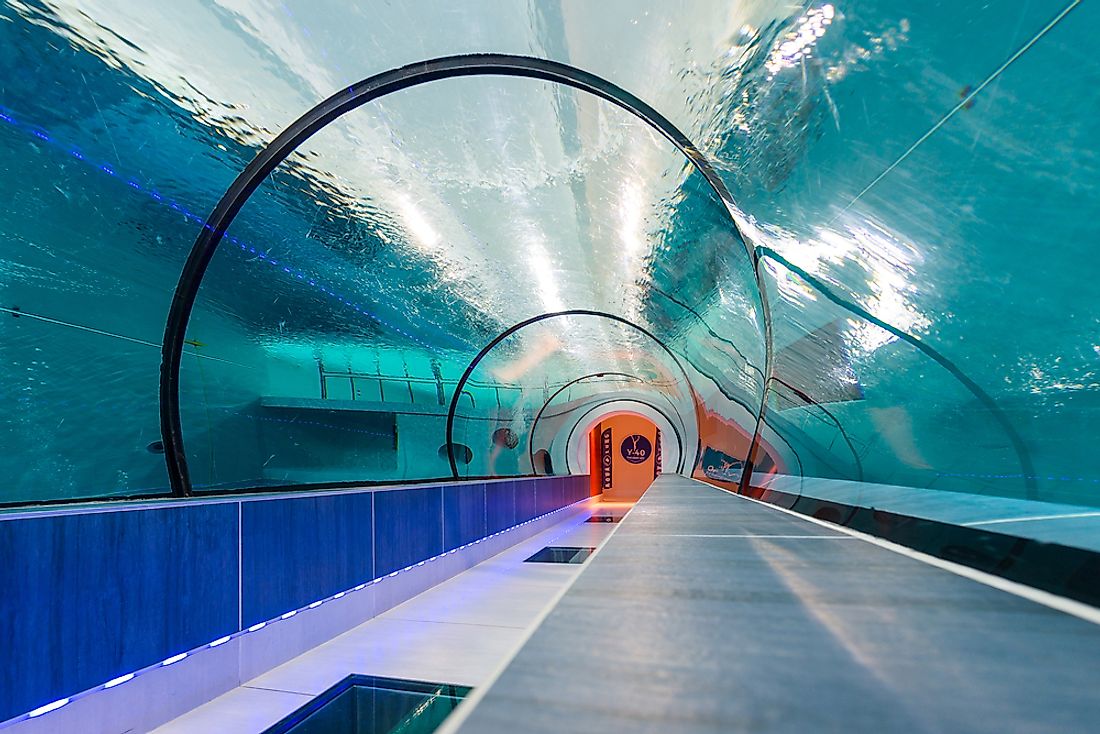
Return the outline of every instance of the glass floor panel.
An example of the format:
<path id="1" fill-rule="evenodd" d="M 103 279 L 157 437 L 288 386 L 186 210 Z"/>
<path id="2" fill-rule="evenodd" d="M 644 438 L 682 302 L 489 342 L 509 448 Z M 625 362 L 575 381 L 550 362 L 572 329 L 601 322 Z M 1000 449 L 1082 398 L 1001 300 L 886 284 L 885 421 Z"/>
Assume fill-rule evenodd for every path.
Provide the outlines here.
<path id="1" fill-rule="evenodd" d="M 427 734 L 435 731 L 472 689 L 464 686 L 358 675 L 352 675 L 321 694 L 267 730 L 262 734 Z"/>
<path id="2" fill-rule="evenodd" d="M 557 547 L 551 546 L 542 549 L 525 560 L 525 562 L 579 564 L 583 563 L 594 551 L 595 547 Z"/>

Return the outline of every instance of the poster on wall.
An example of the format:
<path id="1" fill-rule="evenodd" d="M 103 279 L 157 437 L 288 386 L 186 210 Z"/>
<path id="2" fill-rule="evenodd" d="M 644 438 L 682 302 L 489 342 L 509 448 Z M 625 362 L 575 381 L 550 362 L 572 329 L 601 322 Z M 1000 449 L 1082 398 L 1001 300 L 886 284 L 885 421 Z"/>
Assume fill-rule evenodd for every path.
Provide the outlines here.
<path id="1" fill-rule="evenodd" d="M 663 465 L 661 433 L 659 428 L 656 430 L 655 443 L 654 480 L 661 474 Z"/>
<path id="2" fill-rule="evenodd" d="M 743 461 L 712 447 L 706 446 L 702 458 L 702 464 L 704 475 L 708 478 L 728 482 L 735 483 L 740 481 L 743 468 Z"/>
<path id="3" fill-rule="evenodd" d="M 613 445 L 611 428 L 607 428 L 602 432 L 600 442 L 600 467 L 601 487 L 603 491 L 610 491 L 612 488 L 612 451 Z"/>
<path id="4" fill-rule="evenodd" d="M 640 434 L 633 434 L 625 438 L 621 444 L 620 451 L 623 459 L 632 464 L 641 464 L 648 460 L 652 453 L 652 446 L 649 439 L 645 436 Z"/>

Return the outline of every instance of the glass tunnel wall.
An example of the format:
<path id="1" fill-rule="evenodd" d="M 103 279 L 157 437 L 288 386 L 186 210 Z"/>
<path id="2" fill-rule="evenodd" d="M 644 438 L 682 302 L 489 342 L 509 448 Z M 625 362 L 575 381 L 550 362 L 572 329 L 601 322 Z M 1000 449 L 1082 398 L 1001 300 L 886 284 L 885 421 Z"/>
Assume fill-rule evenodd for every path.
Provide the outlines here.
<path id="1" fill-rule="evenodd" d="M 636 400 L 664 414 L 676 427 L 682 441 L 689 422 L 694 433 L 694 407 L 688 373 L 670 349 L 639 327 L 596 312 L 579 313 L 575 311 L 533 320 L 500 341 L 475 366 L 470 379 L 492 382 L 504 379 L 524 385 L 523 389 L 504 392 L 503 399 L 490 407 L 490 418 L 461 403 L 453 424 L 454 444 L 484 451 L 486 430 L 493 432 L 488 464 L 460 461 L 460 474 L 532 473 L 549 474 L 569 472 L 565 447 L 571 430 L 585 414 L 612 398 Z M 485 420 L 492 420 L 494 425 L 484 426 Z M 574 376 L 563 381 L 562 375 Z"/>
<path id="2" fill-rule="evenodd" d="M 768 434 L 785 437 L 797 449 L 807 476 L 865 480 L 858 504 L 881 506 L 883 493 L 873 485 L 890 485 L 1081 505 L 1097 504 L 1097 460 L 1081 454 L 1095 430 L 1097 384 L 1097 259 L 1085 253 L 1098 236 L 1084 212 L 1095 206 L 1096 187 L 1082 182 L 1097 170 L 1081 146 L 1091 149 L 1098 137 L 1094 106 L 1076 104 L 1072 89 L 1097 75 L 1096 61 L 1083 55 L 1085 29 L 1096 21 L 1096 8 L 1069 2 L 984 9 L 967 4 L 931 6 L 892 17 L 837 3 L 829 24 L 824 11 L 801 16 L 756 74 L 757 103 L 747 122 L 720 154 L 752 240 L 760 246 L 771 289 L 775 360 L 769 395 Z M 806 123 L 798 132 L 768 124 L 780 109 Z M 1040 79 L 1059 79 L 1039 96 Z M 796 480 L 791 485 L 808 494 L 810 485 Z M 885 105 L 891 89 L 906 91 Z"/>
<path id="3" fill-rule="evenodd" d="M 568 319 L 519 332 L 486 357 L 458 398 L 454 439 L 472 452 L 462 475 L 531 474 L 530 448 L 547 448 L 572 413 L 613 395 L 635 393 L 695 431 L 699 453 L 694 476 L 736 488 L 755 433 L 752 482 L 796 496 L 824 493 L 853 480 L 862 505 L 874 505 L 890 487 L 1086 506 L 1100 506 L 1100 459 L 1092 446 L 1100 393 L 1100 259 L 1095 257 L 1100 110 L 1091 34 L 1100 13 L 1092 3 L 770 3 L 440 3 L 397 7 L 290 0 L 277 8 L 246 3 L 232 12 L 194 0 L 157 8 L 121 0 L 10 0 L 0 6 L 0 368 L 7 409 L 0 417 L 0 503 L 167 493 L 157 410 L 159 347 L 173 287 L 204 219 L 241 169 L 292 120 L 336 90 L 391 67 L 454 53 L 507 52 L 557 60 L 605 77 L 666 114 L 714 163 L 736 202 L 739 227 L 756 247 L 770 307 L 773 352 L 767 361 L 752 266 L 720 203 L 679 152 L 628 113 L 579 92 L 532 80 L 485 78 L 440 81 L 388 97 L 337 120 L 276 171 L 247 203 L 214 259 L 187 332 L 180 392 L 188 457 L 196 490 L 449 477 L 444 419 L 460 376 L 480 349 L 510 326 L 544 312 L 585 307 L 621 316 L 651 332 L 683 363 L 687 386 L 664 350 L 624 326 Z M 507 370 L 549 343 L 555 350 L 526 371 Z M 600 371 L 557 396 L 531 433 L 534 416 L 563 384 Z"/>
<path id="4" fill-rule="evenodd" d="M 594 95 L 547 81 L 479 76 L 435 81 L 396 92 L 344 114 L 304 142 L 254 192 L 233 220 L 204 277 L 186 343 L 209 345 L 224 323 L 237 332 L 232 359 L 184 373 L 182 391 L 202 399 L 180 402 L 193 484 L 206 488 L 441 478 L 455 476 L 508 476 L 535 473 L 528 433 L 540 405 L 553 391 L 578 377 L 605 371 L 637 375 L 660 392 L 679 423 L 694 422 L 693 380 L 676 356 L 677 351 L 701 374 L 746 405 L 761 403 L 763 387 L 722 355 L 705 355 L 693 349 L 699 318 L 685 302 L 699 302 L 702 293 L 723 287 L 740 306 L 723 319 L 726 333 L 762 364 L 763 326 L 749 256 L 724 205 L 684 154 L 641 119 Z M 716 256 L 691 267 L 677 266 L 688 252 L 705 248 Z M 255 445 L 227 439 L 246 433 L 256 436 Z M 427 124 L 432 109 L 451 113 Z M 470 141 L 456 159 L 455 140 Z M 544 318 L 567 308 L 573 315 Z"/>

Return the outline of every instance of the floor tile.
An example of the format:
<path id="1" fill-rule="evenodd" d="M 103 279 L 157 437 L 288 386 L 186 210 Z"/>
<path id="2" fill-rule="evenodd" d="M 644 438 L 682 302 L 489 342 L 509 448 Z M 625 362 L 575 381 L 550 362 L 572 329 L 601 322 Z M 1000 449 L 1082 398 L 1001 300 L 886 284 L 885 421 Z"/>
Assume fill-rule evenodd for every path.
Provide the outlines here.
<path id="1" fill-rule="evenodd" d="M 153 734 L 255 734 L 272 725 L 308 701 L 310 696 L 286 692 L 240 687 L 154 730 Z"/>
<path id="2" fill-rule="evenodd" d="M 477 686 L 482 686 L 524 637 L 524 629 L 379 618 L 249 682 L 248 686 L 312 694 L 316 695 L 348 675 L 354 673 Z"/>

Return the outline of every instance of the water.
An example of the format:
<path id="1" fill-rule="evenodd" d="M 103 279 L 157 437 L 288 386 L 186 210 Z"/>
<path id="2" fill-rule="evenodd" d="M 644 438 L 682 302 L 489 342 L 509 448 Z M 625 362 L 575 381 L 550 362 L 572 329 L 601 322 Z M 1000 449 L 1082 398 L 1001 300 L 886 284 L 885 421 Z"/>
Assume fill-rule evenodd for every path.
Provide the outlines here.
<path id="1" fill-rule="evenodd" d="M 157 410 L 158 349 L 173 287 L 203 219 L 257 149 L 317 101 L 361 78 L 404 63 L 454 53 L 497 51 L 548 57 L 600 74 L 644 99 L 670 118 L 713 159 L 738 204 L 737 222 L 761 252 L 776 357 L 760 462 L 768 471 L 1084 505 L 1100 505 L 1100 460 L 1092 446 L 1100 403 L 1100 221 L 1095 217 L 1100 143 L 1100 66 L 1091 51 L 1094 4 L 1055 2 L 812 3 L 800 10 L 778 3 L 435 4 L 349 7 L 333 2 L 222 5 L 186 0 L 150 13 L 142 3 L 114 0 L 10 2 L 0 8 L 0 364 L 5 412 L 0 418 L 0 503 L 166 492 Z M 449 476 L 443 418 L 457 380 L 481 346 L 515 323 L 548 311 L 581 308 L 616 314 L 650 331 L 676 358 L 635 328 L 595 317 L 561 317 L 531 326 L 502 342 L 475 370 L 454 434 L 473 453 L 464 475 L 529 473 L 528 448 L 548 448 L 570 415 L 624 389 L 621 382 L 587 379 L 554 401 L 567 412 L 531 433 L 533 416 L 557 387 L 583 375 L 614 371 L 639 378 L 630 388 L 690 426 L 711 457 L 745 458 L 764 390 L 763 314 L 749 262 L 719 202 L 673 147 L 627 113 L 579 93 L 534 80 L 478 78 L 432 82 L 355 111 L 323 131 L 274 174 L 247 203 L 210 267 L 189 330 L 181 399 L 192 478 L 198 489 Z M 368 376 L 329 381 L 333 393 L 321 404 L 320 370 Z M 491 435 L 504 426 L 519 437 L 514 447 L 494 445 Z M 363 401 L 383 404 L 385 417 L 362 410 Z"/>
<path id="2" fill-rule="evenodd" d="M 436 730 L 470 691 L 469 687 L 357 675 L 353 674 L 267 730 L 263 734 L 428 734 Z"/>

